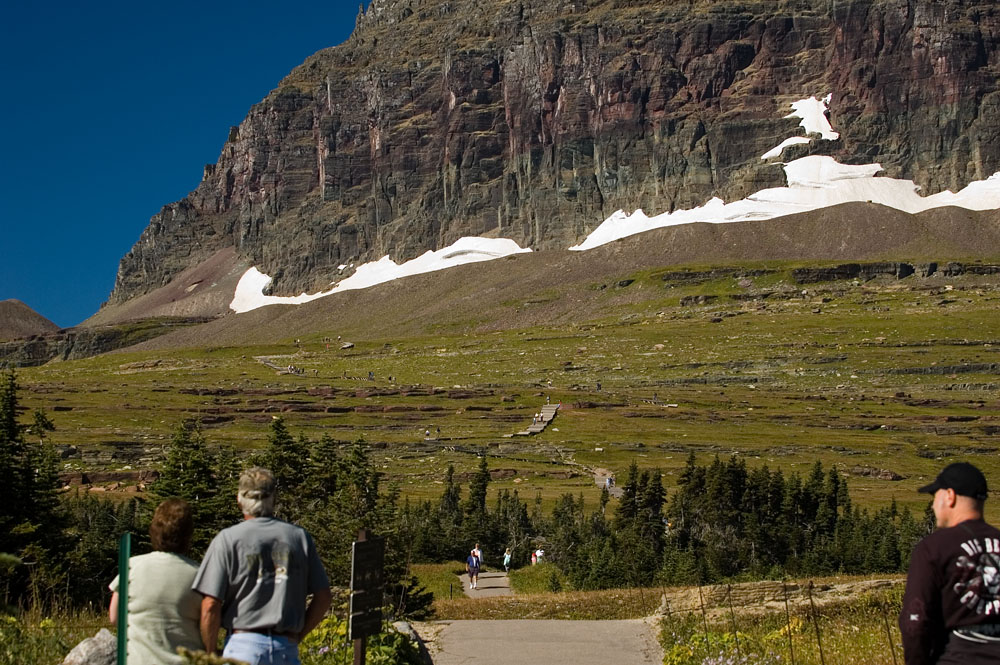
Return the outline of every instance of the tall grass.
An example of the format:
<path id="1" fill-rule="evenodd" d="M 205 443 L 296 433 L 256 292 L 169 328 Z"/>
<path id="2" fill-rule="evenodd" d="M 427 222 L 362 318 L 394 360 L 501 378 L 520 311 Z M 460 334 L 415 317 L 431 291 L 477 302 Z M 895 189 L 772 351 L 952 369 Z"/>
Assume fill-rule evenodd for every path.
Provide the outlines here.
<path id="1" fill-rule="evenodd" d="M 552 562 L 543 562 L 536 565 L 510 570 L 509 577 L 511 589 L 518 594 L 534 594 L 552 592 L 572 589 L 569 579 Z"/>
<path id="2" fill-rule="evenodd" d="M 827 662 L 848 665 L 882 665 L 895 662 L 902 663 L 902 649 L 896 621 L 901 605 L 902 588 L 868 593 L 846 602 L 817 609 L 809 607 L 793 610 L 787 615 L 781 610 L 766 613 L 742 608 L 708 614 L 693 612 L 668 614 L 661 621 L 660 643 L 664 648 L 664 665 L 731 665 L 785 663 L 801 665 L 822 665 Z"/>
<path id="3" fill-rule="evenodd" d="M 102 628 L 112 628 L 105 615 L 86 610 L 59 610 L 46 614 L 36 610 L 28 610 L 0 616 L 0 665 L 48 665 L 61 662 L 73 647 L 85 638 L 92 637 Z"/>
<path id="4" fill-rule="evenodd" d="M 412 564 L 409 571 L 417 577 L 419 584 L 434 595 L 435 600 L 440 600 L 463 596 L 463 586 L 459 576 L 465 572 L 465 567 L 463 563 L 456 561 L 452 562 L 425 564 Z"/>

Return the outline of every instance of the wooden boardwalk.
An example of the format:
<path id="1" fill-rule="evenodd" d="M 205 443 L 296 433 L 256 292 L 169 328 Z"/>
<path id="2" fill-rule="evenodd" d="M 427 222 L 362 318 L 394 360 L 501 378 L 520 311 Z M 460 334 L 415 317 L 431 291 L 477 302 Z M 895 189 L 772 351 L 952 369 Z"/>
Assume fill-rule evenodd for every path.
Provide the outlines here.
<path id="1" fill-rule="evenodd" d="M 554 419 L 559 408 L 560 404 L 546 404 L 539 412 L 539 418 L 531 425 L 526 429 L 515 433 L 513 436 L 531 436 L 543 432 L 546 428 Z"/>

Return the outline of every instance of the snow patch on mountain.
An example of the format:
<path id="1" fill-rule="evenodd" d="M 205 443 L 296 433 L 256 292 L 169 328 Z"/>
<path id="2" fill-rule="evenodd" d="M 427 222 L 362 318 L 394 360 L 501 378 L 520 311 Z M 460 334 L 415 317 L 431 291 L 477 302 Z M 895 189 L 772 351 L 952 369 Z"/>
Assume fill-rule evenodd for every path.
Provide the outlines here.
<path id="1" fill-rule="evenodd" d="M 697 222 L 722 223 L 767 219 L 852 202 L 872 202 L 913 213 L 944 206 L 958 206 L 973 210 L 1000 208 L 1000 171 L 983 181 L 972 182 L 957 194 L 947 191 L 923 198 L 913 181 L 876 176 L 883 169 L 879 164 L 845 165 L 830 157 L 813 155 L 783 164 L 788 186 L 761 190 L 743 199 L 728 204 L 714 197 L 702 206 L 649 217 L 640 209 L 630 214 L 618 209 L 581 243 L 568 249 L 583 251 L 629 236 L 662 227 Z M 342 291 L 365 288 L 403 277 L 440 270 L 466 263 L 490 260 L 532 250 L 519 247 L 513 240 L 466 237 L 445 248 L 428 252 L 408 262 L 397 264 L 388 257 L 358 267 L 354 274 L 322 292 L 288 297 L 268 296 L 262 293 L 272 280 L 255 267 L 249 269 L 240 280 L 230 308 L 238 313 L 273 304 L 300 304 Z M 827 112 L 832 95 L 820 99 L 812 97 L 791 103 L 792 111 L 787 117 L 798 118 L 806 136 L 790 137 L 760 157 L 765 160 L 779 158 L 787 146 L 822 140 L 837 140 L 840 136 L 830 125 Z"/>
<path id="2" fill-rule="evenodd" d="M 853 165 L 841 164 L 831 157 L 813 155 L 783 164 L 788 186 L 761 190 L 744 199 L 727 204 L 719 198 L 713 198 L 702 206 L 649 217 L 640 209 L 629 214 L 620 209 L 610 216 L 581 243 L 568 249 L 580 251 L 591 249 L 625 237 L 662 227 L 696 222 L 723 223 L 766 219 L 813 210 L 849 202 L 871 202 L 913 213 L 944 206 L 957 206 L 975 210 L 1000 208 L 1000 172 L 985 180 L 974 182 L 956 194 L 947 190 L 927 197 L 920 196 L 918 186 L 911 181 L 877 176 L 881 169 L 879 164 Z M 801 118 L 800 126 L 810 135 L 819 135 L 820 140 L 836 140 L 840 135 L 831 128 L 826 112 L 831 95 L 821 100 L 813 97 L 792 103 L 793 112 L 787 116 Z M 808 137 L 791 137 L 763 155 L 762 159 L 777 158 L 788 145 L 812 142 Z"/>
<path id="3" fill-rule="evenodd" d="M 500 238 L 463 237 L 450 246 L 434 251 L 428 251 L 413 260 L 398 264 L 386 256 L 377 261 L 361 265 L 351 276 L 336 283 L 331 289 L 313 294 L 303 293 L 297 296 L 265 296 L 262 291 L 271 283 L 271 277 L 262 273 L 255 267 L 248 269 L 238 284 L 230 309 L 239 313 L 274 304 L 300 304 L 343 291 L 365 288 L 403 277 L 441 270 L 468 263 L 491 260 L 519 253 L 530 252 L 530 249 L 522 248 L 513 240 Z"/>

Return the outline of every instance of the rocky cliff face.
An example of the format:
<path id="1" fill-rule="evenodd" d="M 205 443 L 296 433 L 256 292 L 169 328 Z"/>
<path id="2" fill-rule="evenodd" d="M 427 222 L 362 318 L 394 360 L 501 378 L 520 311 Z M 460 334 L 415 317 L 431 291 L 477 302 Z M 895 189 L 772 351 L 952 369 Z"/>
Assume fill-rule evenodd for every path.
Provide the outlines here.
<path id="1" fill-rule="evenodd" d="M 999 9 L 989 1 L 938 0 L 632 1 L 620 0 L 373 0 L 347 43 L 314 54 L 231 130 L 217 164 L 207 166 L 202 184 L 186 198 L 162 209 L 121 264 L 111 302 L 121 303 L 167 283 L 176 274 L 227 247 L 275 278 L 273 292 L 285 295 L 330 284 L 341 264 L 389 255 L 400 261 L 468 235 L 500 235 L 535 248 L 565 247 L 578 241 L 618 208 L 659 212 L 701 204 L 714 194 L 730 200 L 785 182 L 780 163 L 760 161 L 761 154 L 797 131 L 797 119 L 782 119 L 794 99 L 832 93 L 831 122 L 842 138 L 786 149 L 785 160 L 821 150 L 845 162 L 881 162 L 887 175 L 914 179 L 928 192 L 957 188 L 1000 170 Z"/>

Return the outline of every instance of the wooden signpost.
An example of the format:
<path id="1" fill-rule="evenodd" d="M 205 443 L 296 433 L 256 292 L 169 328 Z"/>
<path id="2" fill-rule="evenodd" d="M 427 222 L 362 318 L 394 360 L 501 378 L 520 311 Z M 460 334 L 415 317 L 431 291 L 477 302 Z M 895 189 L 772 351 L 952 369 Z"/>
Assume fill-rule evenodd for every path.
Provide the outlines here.
<path id="1" fill-rule="evenodd" d="M 367 636 L 379 633 L 381 629 L 382 615 L 381 611 L 384 589 L 384 578 L 383 571 L 385 542 L 383 538 L 374 537 L 365 529 L 361 529 L 352 547 L 352 572 L 349 617 L 349 638 L 354 641 L 354 665 L 364 665 L 366 641 Z"/>

